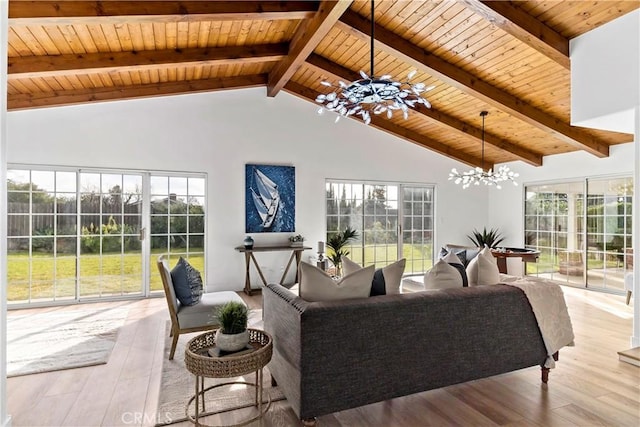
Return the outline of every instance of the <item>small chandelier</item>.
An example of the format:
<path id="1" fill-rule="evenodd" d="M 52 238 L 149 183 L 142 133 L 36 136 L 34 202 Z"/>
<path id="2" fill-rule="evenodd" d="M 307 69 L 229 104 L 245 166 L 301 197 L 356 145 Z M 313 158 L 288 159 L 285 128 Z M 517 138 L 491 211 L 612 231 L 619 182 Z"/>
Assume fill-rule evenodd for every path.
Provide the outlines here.
<path id="1" fill-rule="evenodd" d="M 326 94 L 317 95 L 316 102 L 324 105 L 317 111 L 321 115 L 325 109 L 337 113 L 336 123 L 341 117 L 348 117 L 352 115 L 360 115 L 367 126 L 371 121 L 371 113 L 378 115 L 386 113 L 387 118 L 391 118 L 394 111 L 401 110 L 407 120 L 409 108 L 414 108 L 416 104 L 422 104 L 431 109 L 431 104 L 421 94 L 434 88 L 435 86 L 426 87 L 424 83 L 409 83 L 415 75 L 417 70 L 410 71 L 405 82 L 392 81 L 390 75 L 384 75 L 380 77 L 375 77 L 374 70 L 374 0 L 371 0 L 371 30 L 370 53 L 370 76 L 360 70 L 361 79 L 348 84 L 340 80 L 336 91 Z M 334 87 L 330 82 L 322 81 L 321 84 L 330 87 Z"/>
<path id="2" fill-rule="evenodd" d="M 489 186 L 495 185 L 497 189 L 501 189 L 500 183 L 506 181 L 511 181 L 514 185 L 518 185 L 515 179 L 519 174 L 509 170 L 507 166 L 502 165 L 495 171 L 489 170 L 485 172 L 484 167 L 484 148 L 485 118 L 488 114 L 487 110 L 480 113 L 482 120 L 482 152 L 481 163 L 482 167 L 476 167 L 466 172 L 460 173 L 454 167 L 449 174 L 449 180 L 454 180 L 455 184 L 462 184 L 463 189 L 468 188 L 471 184 L 478 185 L 483 184 Z"/>

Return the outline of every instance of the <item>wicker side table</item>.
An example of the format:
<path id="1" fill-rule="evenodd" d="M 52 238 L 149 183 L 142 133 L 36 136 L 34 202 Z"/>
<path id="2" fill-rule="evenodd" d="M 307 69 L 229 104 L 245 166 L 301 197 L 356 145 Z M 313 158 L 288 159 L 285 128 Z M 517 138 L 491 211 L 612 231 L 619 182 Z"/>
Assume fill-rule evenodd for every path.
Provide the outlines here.
<path id="1" fill-rule="evenodd" d="M 241 384 L 255 387 L 255 405 L 258 409 L 257 415 L 245 421 L 231 425 L 234 426 L 243 426 L 262 417 L 267 411 L 271 404 L 271 395 L 267 392 L 268 402 L 263 406 L 263 368 L 272 358 L 272 338 L 268 333 L 257 329 L 248 329 L 250 336 L 250 344 L 254 347 L 255 351 L 237 356 L 230 355 L 221 357 L 213 357 L 208 355 L 208 349 L 215 346 L 215 330 L 204 333 L 195 337 L 189 341 L 185 350 L 185 364 L 188 371 L 195 375 L 195 393 L 186 404 L 185 413 L 188 419 L 198 426 L 213 427 L 199 422 L 200 410 L 199 401 L 202 400 L 202 410 L 205 411 L 205 393 L 212 389 L 228 385 Z M 255 371 L 255 383 L 251 383 L 239 381 L 225 382 L 204 388 L 204 378 L 226 378 L 242 376 Z M 195 416 L 189 415 L 189 407 L 195 399 Z"/>

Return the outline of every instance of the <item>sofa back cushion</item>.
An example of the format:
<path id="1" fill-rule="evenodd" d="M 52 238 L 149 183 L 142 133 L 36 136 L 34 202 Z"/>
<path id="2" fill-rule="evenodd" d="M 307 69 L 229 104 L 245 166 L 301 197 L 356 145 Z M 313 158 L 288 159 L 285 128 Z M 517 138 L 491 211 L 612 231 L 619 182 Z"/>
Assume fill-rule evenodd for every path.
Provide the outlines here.
<path id="1" fill-rule="evenodd" d="M 299 287 L 300 297 L 308 301 L 329 301 L 356 298 L 365 298 L 370 296 L 372 281 L 375 269 L 373 265 L 358 270 L 344 276 L 340 280 L 335 280 L 324 271 L 308 263 L 302 261 L 300 264 L 300 283 Z"/>

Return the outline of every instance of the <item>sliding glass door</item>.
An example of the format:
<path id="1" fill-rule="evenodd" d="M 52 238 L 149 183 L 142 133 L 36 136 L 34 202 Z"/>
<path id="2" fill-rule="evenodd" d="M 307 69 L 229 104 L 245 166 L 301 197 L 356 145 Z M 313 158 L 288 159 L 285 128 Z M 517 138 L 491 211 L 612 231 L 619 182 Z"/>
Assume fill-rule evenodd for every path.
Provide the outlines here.
<path id="1" fill-rule="evenodd" d="M 347 226 L 357 229 L 360 237 L 351 242 L 349 258 L 363 265 L 375 264 L 377 268 L 381 268 L 403 257 L 407 258 L 406 275 L 422 273 L 432 266 L 433 240 L 433 187 L 409 184 L 392 184 L 334 181 L 328 181 L 326 185 L 327 219 L 327 234 L 343 231 Z"/>
<path id="2" fill-rule="evenodd" d="M 140 233 L 142 226 L 142 174 L 124 174 L 89 172 L 79 172 L 79 183 L 80 252 L 79 261 L 79 298 L 91 298 L 108 296 L 141 295 L 143 291 L 143 278 L 142 245 Z"/>
<path id="3" fill-rule="evenodd" d="M 205 208 L 206 196 L 204 175 L 102 171 L 97 170 L 10 168 L 7 174 L 8 229 L 7 284 L 8 303 L 12 305 L 47 304 L 69 301 L 108 299 L 147 295 L 162 288 L 155 262 L 160 253 L 167 256 L 173 265 L 182 255 L 204 275 Z"/>
<path id="4" fill-rule="evenodd" d="M 631 177 L 610 177 L 606 178 L 590 178 L 580 181 L 526 186 L 525 217 L 525 242 L 527 247 L 541 251 L 539 263 L 527 263 L 527 274 L 533 274 L 576 285 L 622 292 L 624 288 L 624 274 L 632 269 L 632 207 L 633 182 Z"/>

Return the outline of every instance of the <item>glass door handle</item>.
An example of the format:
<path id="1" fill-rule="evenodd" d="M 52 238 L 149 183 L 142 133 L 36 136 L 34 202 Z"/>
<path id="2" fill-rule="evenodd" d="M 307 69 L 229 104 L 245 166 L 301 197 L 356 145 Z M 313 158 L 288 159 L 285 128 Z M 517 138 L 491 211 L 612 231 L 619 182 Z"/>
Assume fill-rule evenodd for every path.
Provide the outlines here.
<path id="1" fill-rule="evenodd" d="M 145 240 L 146 230 L 146 228 L 141 228 L 140 231 L 139 236 L 139 240 L 141 241 Z"/>

